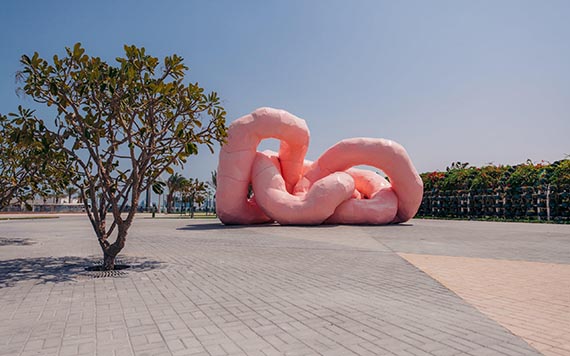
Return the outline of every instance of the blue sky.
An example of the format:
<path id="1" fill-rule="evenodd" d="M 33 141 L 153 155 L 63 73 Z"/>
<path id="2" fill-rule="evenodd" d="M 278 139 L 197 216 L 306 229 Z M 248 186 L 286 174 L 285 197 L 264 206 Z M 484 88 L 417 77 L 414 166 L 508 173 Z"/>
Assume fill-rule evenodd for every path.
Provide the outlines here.
<path id="1" fill-rule="evenodd" d="M 16 97 L 14 73 L 19 69 L 19 56 L 37 51 L 48 58 L 77 42 L 82 42 L 88 53 L 111 61 L 122 52 L 124 43 L 144 46 L 150 54 L 160 57 L 174 53 L 181 55 L 191 69 L 187 78 L 221 94 L 230 122 L 262 105 L 285 109 L 305 119 L 312 131 L 308 159 L 315 159 L 327 148 L 343 138 L 362 136 L 391 138 L 405 146 L 419 171 L 442 170 L 452 162 L 515 164 L 527 159 L 556 161 L 570 152 L 570 1 L 379 1 L 333 1 L 329 0 L 283 1 L 5 1 L 0 4 L 0 112 L 14 111 L 18 104 L 36 107 L 29 99 Z M 183 175 L 206 179 L 217 164 L 217 157 L 205 149 L 183 169 Z M 47 119 L 54 113 L 38 110 Z M 276 143 L 271 141 L 263 147 L 276 148 Z"/>

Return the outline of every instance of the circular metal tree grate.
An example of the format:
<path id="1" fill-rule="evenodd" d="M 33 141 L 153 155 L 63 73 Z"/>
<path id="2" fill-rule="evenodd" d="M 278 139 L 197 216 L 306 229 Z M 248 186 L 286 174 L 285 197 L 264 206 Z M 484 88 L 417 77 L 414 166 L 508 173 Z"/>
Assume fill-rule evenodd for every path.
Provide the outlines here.
<path id="1" fill-rule="evenodd" d="M 117 263 L 114 270 L 104 270 L 101 264 L 93 266 L 84 268 L 88 272 L 87 274 L 92 278 L 111 278 L 124 277 L 128 275 L 128 271 L 124 271 L 132 266 L 125 264 Z"/>

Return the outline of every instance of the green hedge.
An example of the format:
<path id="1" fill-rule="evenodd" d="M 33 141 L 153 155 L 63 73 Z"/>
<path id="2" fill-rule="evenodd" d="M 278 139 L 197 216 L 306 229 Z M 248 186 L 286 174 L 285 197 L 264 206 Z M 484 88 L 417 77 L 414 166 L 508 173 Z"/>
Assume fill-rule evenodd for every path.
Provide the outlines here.
<path id="1" fill-rule="evenodd" d="M 483 219 L 488 218 L 514 220 L 545 220 L 557 222 L 570 222 L 570 160 L 566 159 L 549 164 L 543 162 L 536 164 L 530 161 L 516 166 L 499 166 L 469 167 L 466 163 L 455 162 L 444 172 L 429 172 L 421 174 L 424 184 L 424 196 L 417 217 L 461 218 L 468 219 L 476 218 Z"/>

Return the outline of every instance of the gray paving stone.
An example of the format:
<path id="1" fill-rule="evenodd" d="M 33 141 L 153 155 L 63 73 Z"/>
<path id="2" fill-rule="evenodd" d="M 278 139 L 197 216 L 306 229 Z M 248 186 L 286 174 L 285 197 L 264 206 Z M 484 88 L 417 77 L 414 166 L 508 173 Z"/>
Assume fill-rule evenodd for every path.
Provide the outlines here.
<path id="1" fill-rule="evenodd" d="M 469 257 L 492 258 L 554 263 L 570 263 L 569 225 L 516 223 L 432 220 L 413 220 L 413 226 L 403 234 L 401 230 L 406 226 L 386 226 L 375 231 L 373 227 L 361 227 L 381 243 L 393 250 L 399 252 Z"/>
<path id="2" fill-rule="evenodd" d="M 205 355 L 209 356 L 244 355 L 343 355 L 527 355 L 539 355 L 535 350 L 394 253 L 405 252 L 536 260 L 568 263 L 570 254 L 562 234 L 570 231 L 567 227 L 532 226 L 527 234 L 517 225 L 500 224 L 416 221 L 410 226 L 369 227 L 365 226 L 282 227 L 273 225 L 250 227 L 224 227 L 212 220 L 136 219 L 122 258 L 135 267 L 117 278 L 94 278 L 83 268 L 101 257 L 86 218 L 67 216 L 59 219 L 0 221 L 0 237 L 26 239 L 30 244 L 0 245 L 0 356 L 47 355 Z M 513 225 L 517 234 L 508 232 Z"/>

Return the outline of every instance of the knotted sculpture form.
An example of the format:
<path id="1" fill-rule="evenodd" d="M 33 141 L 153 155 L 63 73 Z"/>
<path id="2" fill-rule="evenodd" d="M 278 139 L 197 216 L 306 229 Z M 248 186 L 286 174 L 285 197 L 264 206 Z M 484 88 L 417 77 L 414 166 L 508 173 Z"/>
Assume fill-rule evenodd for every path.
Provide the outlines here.
<path id="1" fill-rule="evenodd" d="M 342 140 L 330 148 L 313 163 L 304 159 L 309 143 L 309 131 L 305 121 L 283 110 L 268 108 L 262 108 L 236 120 L 229 126 L 227 143 L 223 145 L 220 153 L 217 179 L 216 208 L 218 216 L 224 224 L 255 224 L 275 221 L 282 224 L 316 225 L 324 223 L 339 224 L 385 224 L 405 222 L 415 215 L 422 200 L 423 184 L 406 151 L 401 145 L 389 140 L 373 138 L 354 138 Z M 267 138 L 275 138 L 281 141 L 278 153 L 270 151 L 256 152 L 260 141 Z M 352 167 L 366 164 L 382 170 L 389 177 L 389 182 L 377 173 Z M 248 198 L 250 184 L 254 195 Z"/>

